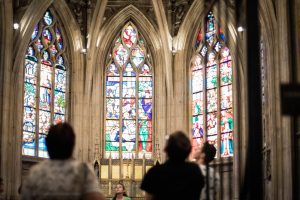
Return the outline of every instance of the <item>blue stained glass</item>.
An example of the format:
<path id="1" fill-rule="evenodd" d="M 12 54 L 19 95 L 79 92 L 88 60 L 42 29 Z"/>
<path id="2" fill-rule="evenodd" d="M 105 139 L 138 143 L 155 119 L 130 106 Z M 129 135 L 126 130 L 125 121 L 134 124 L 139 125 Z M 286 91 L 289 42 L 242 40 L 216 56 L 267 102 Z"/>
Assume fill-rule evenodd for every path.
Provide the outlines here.
<path id="1" fill-rule="evenodd" d="M 136 81 L 135 77 L 124 77 L 123 80 L 122 87 L 123 93 L 123 97 L 127 98 L 131 98 L 136 96 Z"/>
<path id="2" fill-rule="evenodd" d="M 119 76 L 119 70 L 117 66 L 112 62 L 109 66 L 109 67 L 107 71 L 107 76 Z"/>
<path id="3" fill-rule="evenodd" d="M 136 104 L 135 99 L 124 99 L 122 100 L 123 104 L 122 105 L 123 119 L 135 119 L 136 115 L 136 106 L 135 106 Z"/>
<path id="4" fill-rule="evenodd" d="M 39 150 L 47 151 L 45 150 L 47 150 L 45 138 L 45 135 L 40 134 L 39 137 L 40 135 L 39 140 Z"/>
<path id="5" fill-rule="evenodd" d="M 152 120 L 152 99 L 147 99 L 143 98 L 138 100 L 139 102 L 139 119 L 143 119 Z"/>
<path id="6" fill-rule="evenodd" d="M 60 65 L 64 65 L 64 58 L 62 56 L 58 56 L 57 61 L 58 64 Z"/>
<path id="7" fill-rule="evenodd" d="M 120 78 L 118 77 L 107 77 L 106 86 L 106 96 L 109 97 L 119 97 L 120 89 Z"/>
<path id="8" fill-rule="evenodd" d="M 140 72 L 140 76 L 151 76 L 152 75 L 150 66 L 147 64 L 145 64 L 141 66 Z"/>
<path id="9" fill-rule="evenodd" d="M 61 32 L 59 28 L 56 28 L 56 39 L 59 49 L 63 49 L 64 45 L 63 44 L 63 40 Z"/>
<path id="10" fill-rule="evenodd" d="M 31 46 L 29 46 L 27 50 L 27 55 L 32 56 L 36 55 L 35 54 L 34 48 Z"/>
<path id="11" fill-rule="evenodd" d="M 26 59 L 25 62 L 25 75 L 24 80 L 25 78 L 24 82 L 30 83 L 32 84 L 36 84 L 37 80 L 36 75 L 36 71 L 37 63 L 35 62 L 29 61 L 31 60 Z"/>
<path id="12" fill-rule="evenodd" d="M 40 52 L 44 47 L 40 39 L 38 39 L 38 40 L 34 42 L 37 47 Z"/>
<path id="13" fill-rule="evenodd" d="M 36 37 L 38 33 L 38 25 L 39 24 L 35 25 L 34 30 L 32 34 L 31 38 L 33 41 Z"/>
<path id="14" fill-rule="evenodd" d="M 43 31 L 44 43 L 48 45 L 50 44 L 52 40 L 52 36 L 51 32 L 47 29 L 46 29 Z"/>
<path id="15" fill-rule="evenodd" d="M 119 108 L 120 104 L 120 100 L 118 99 L 106 99 L 106 117 L 109 119 L 119 119 L 119 114 L 120 110 Z"/>
<path id="16" fill-rule="evenodd" d="M 132 63 L 127 63 L 127 64 L 123 73 L 123 76 L 126 76 L 131 77 L 129 76 L 133 77 L 131 76 L 136 76 L 135 70 L 134 69 L 132 65 L 130 64 Z"/>
<path id="17" fill-rule="evenodd" d="M 34 156 L 35 154 L 35 134 L 31 132 L 27 132 L 25 131 L 23 132 L 22 149 L 23 155 L 25 155 Z"/>
<path id="18" fill-rule="evenodd" d="M 66 71 L 60 69 L 57 68 L 59 67 L 61 66 L 55 66 L 57 67 L 55 70 L 55 90 L 61 91 L 65 92 L 66 88 Z"/>
<path id="19" fill-rule="evenodd" d="M 44 21 L 46 24 L 47 25 L 51 25 L 53 21 L 53 18 L 50 12 L 51 11 L 46 11 L 44 17 L 43 16 Z"/>
<path id="20" fill-rule="evenodd" d="M 28 107 L 24 107 L 24 115 L 23 126 L 23 130 L 29 132 L 35 132 L 36 126 L 35 117 L 36 119 L 36 113 L 34 108 Z"/>
<path id="21" fill-rule="evenodd" d="M 226 133 L 221 135 L 221 145 L 220 149 L 221 151 L 221 155 L 222 157 L 226 157 L 233 156 L 234 145 L 233 144 L 233 135 L 231 131 L 230 133 Z"/>

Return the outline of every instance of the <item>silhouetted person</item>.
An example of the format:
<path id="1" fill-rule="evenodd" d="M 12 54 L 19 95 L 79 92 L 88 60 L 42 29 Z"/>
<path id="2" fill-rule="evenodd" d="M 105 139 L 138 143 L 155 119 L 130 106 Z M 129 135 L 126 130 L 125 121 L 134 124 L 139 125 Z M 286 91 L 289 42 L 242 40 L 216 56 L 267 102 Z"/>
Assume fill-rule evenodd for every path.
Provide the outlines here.
<path id="1" fill-rule="evenodd" d="M 146 191 L 146 200 L 164 200 L 168 199 L 173 200 L 199 200 L 201 190 L 204 185 L 204 179 L 199 168 L 197 164 L 186 161 L 191 151 L 191 144 L 189 139 L 183 132 L 179 131 L 170 135 L 164 150 L 168 156 L 168 160 L 163 164 L 152 167 L 144 177 L 141 185 L 141 189 Z"/>
<path id="2" fill-rule="evenodd" d="M 131 200 L 131 198 L 127 195 L 125 187 L 123 183 L 119 182 L 116 186 L 115 190 L 115 194 L 113 198 L 110 200 Z"/>
<path id="3" fill-rule="evenodd" d="M 79 162 L 71 158 L 75 143 L 75 135 L 72 127 L 67 123 L 59 123 L 61 124 L 54 125 L 50 127 L 49 132 L 46 138 L 46 145 L 50 159 L 45 160 L 36 165 L 31 168 L 28 176 L 23 184 L 21 192 L 21 200 L 74 200 L 80 199 L 91 200 L 104 200 L 105 198 L 99 191 L 98 183 L 93 171 L 84 163 Z"/>
<path id="4" fill-rule="evenodd" d="M 219 173 L 209 166 L 209 163 L 213 161 L 216 154 L 216 149 L 214 145 L 210 144 L 207 142 L 205 142 L 200 150 L 196 153 L 195 158 L 201 170 L 201 171 L 205 178 L 205 185 L 202 191 L 200 200 L 207 200 L 209 195 L 209 200 L 213 200 L 217 199 L 217 192 L 219 191 L 220 181 Z M 207 188 L 209 188 L 208 190 L 207 192 Z"/>

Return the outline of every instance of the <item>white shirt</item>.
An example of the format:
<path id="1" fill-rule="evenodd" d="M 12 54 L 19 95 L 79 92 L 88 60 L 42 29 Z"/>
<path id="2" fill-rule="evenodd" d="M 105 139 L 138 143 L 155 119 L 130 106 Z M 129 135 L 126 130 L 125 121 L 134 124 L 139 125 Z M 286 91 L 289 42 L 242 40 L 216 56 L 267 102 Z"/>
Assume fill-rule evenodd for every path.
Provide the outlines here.
<path id="1" fill-rule="evenodd" d="M 94 192 L 100 192 L 98 185 L 98 182 L 94 173 L 87 165 L 72 159 L 66 160 L 47 160 L 43 161 L 36 165 L 31 168 L 29 174 L 26 178 L 22 187 L 21 196 L 21 200 L 44 200 L 48 199 L 55 200 L 79 200 L 83 194 Z"/>
<path id="2" fill-rule="evenodd" d="M 217 194 L 219 190 L 220 184 L 220 177 L 218 172 L 213 169 L 215 168 L 209 167 L 209 198 L 210 200 L 214 200 L 217 199 Z M 199 166 L 204 177 L 205 183 L 204 188 L 203 188 L 201 193 L 200 200 L 206 200 L 206 192 L 207 188 L 206 179 L 207 170 L 205 165 L 200 164 Z"/>

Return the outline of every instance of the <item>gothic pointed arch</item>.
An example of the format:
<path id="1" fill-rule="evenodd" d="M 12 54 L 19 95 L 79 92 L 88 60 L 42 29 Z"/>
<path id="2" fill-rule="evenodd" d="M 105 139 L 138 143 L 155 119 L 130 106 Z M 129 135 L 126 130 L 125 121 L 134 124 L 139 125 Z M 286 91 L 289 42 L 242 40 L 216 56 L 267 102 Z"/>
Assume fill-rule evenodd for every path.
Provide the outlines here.
<path id="1" fill-rule="evenodd" d="M 67 97 L 68 85 L 68 66 L 67 57 L 65 53 L 66 45 L 64 36 L 59 22 L 53 13 L 48 9 L 44 14 L 42 19 L 34 27 L 25 57 L 24 66 L 24 97 L 22 138 L 22 155 L 26 156 L 43 157 L 48 157 L 45 140 L 50 125 L 60 123 L 66 120 L 68 96 Z"/>

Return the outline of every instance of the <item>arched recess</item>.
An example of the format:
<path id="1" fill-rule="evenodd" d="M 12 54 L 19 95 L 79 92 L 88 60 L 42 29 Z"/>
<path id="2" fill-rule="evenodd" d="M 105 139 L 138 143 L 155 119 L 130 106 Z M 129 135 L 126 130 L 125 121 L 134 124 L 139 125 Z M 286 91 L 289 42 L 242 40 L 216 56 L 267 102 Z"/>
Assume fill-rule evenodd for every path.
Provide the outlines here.
<path id="1" fill-rule="evenodd" d="M 287 177 L 292 177 L 292 159 L 291 154 L 292 148 L 291 133 L 291 122 L 289 118 L 282 118 L 280 106 L 280 85 L 282 82 L 289 83 L 290 72 L 290 68 L 286 58 L 289 56 L 287 50 L 289 47 L 287 40 L 283 38 L 288 37 L 287 26 L 283 26 L 282 24 L 284 20 L 280 10 L 286 9 L 285 7 L 281 7 L 275 10 L 276 7 L 271 0 L 264 0 L 259 2 L 259 19 L 261 30 L 261 44 L 263 49 L 264 78 L 264 93 L 265 102 L 262 108 L 264 121 L 263 122 L 263 158 L 264 164 L 263 168 L 264 182 L 264 198 L 275 199 L 292 199 L 292 194 L 291 179 Z"/>
<path id="2" fill-rule="evenodd" d="M 161 39 L 157 32 L 158 32 L 150 22 L 143 14 L 142 12 L 132 5 L 129 5 L 118 13 L 112 18 L 105 22 L 95 41 L 91 41 L 91 44 L 95 44 L 97 48 L 94 64 L 92 67 L 92 85 L 91 90 L 87 95 L 91 97 L 92 106 L 91 113 L 92 124 L 91 125 L 93 132 L 92 138 L 94 138 L 94 142 L 89 144 L 95 146 L 94 154 L 96 157 L 101 159 L 100 166 L 100 171 L 105 169 L 103 167 L 109 163 L 107 159 L 103 159 L 104 137 L 105 107 L 104 109 L 105 85 L 105 69 L 107 65 L 107 60 L 109 55 L 112 51 L 113 42 L 115 38 L 120 32 L 126 23 L 130 20 L 136 26 L 139 32 L 143 37 L 149 49 L 148 51 L 152 58 L 152 63 L 154 76 L 153 117 L 154 128 L 153 132 L 156 138 L 152 147 L 157 147 L 157 145 L 164 145 L 164 136 L 166 132 L 166 88 L 164 87 L 165 83 L 165 73 L 163 64 Z M 130 183 L 127 188 L 131 196 L 138 195 L 138 192 L 134 192 L 139 187 L 135 184 L 142 180 L 135 181 L 131 183 L 129 180 L 134 180 L 134 177 L 127 179 Z M 113 191 L 105 189 L 108 191 L 104 191 L 107 195 L 111 195 Z M 107 177 L 105 181 L 111 181 L 111 177 Z M 148 164 L 154 163 L 153 160 Z M 122 169 L 118 169 L 117 171 L 122 171 Z M 124 177 L 118 177 L 122 179 Z"/>
<path id="3" fill-rule="evenodd" d="M 246 93 L 245 66 L 243 63 L 243 50 L 244 46 L 243 35 L 242 33 L 238 34 L 236 30 L 235 12 L 235 8 L 223 1 L 213 4 L 205 4 L 201 1 L 194 1 L 183 22 L 180 28 L 177 36 L 174 40 L 175 42 L 174 46 L 177 51 L 175 55 L 174 67 L 176 74 L 174 75 L 175 91 L 174 99 L 178 99 L 177 106 L 181 115 L 185 117 L 184 124 L 174 123 L 181 126 L 177 128 L 186 130 L 189 134 L 191 132 L 190 125 L 191 107 L 190 90 L 189 70 L 191 63 L 191 59 L 195 51 L 194 46 L 199 31 L 209 11 L 213 11 L 216 21 L 222 29 L 227 39 L 226 44 L 230 50 L 232 58 L 233 72 L 233 83 L 232 87 L 233 95 L 234 136 L 234 157 L 229 159 L 219 159 L 215 164 L 222 174 L 223 178 L 222 190 L 224 194 L 231 196 L 223 196 L 223 198 L 238 198 L 240 177 L 239 176 L 240 172 L 243 168 L 243 164 L 241 165 L 240 159 L 245 150 L 247 128 L 246 127 L 246 104 L 242 104 L 241 102 L 246 102 Z M 238 37 L 240 37 L 240 44 L 236 43 Z M 181 85 L 175 83 L 177 83 L 184 83 Z M 178 102 L 180 101 L 185 103 Z"/>
<path id="4" fill-rule="evenodd" d="M 40 160 L 37 159 L 29 160 L 28 165 L 23 162 L 22 166 L 22 156 L 21 152 L 22 136 L 21 132 L 22 128 L 23 98 L 23 71 L 25 53 L 35 25 L 39 22 L 46 10 L 49 9 L 53 11 L 62 26 L 62 31 L 67 49 L 66 51 L 69 68 L 69 86 L 68 111 L 68 116 L 67 118 L 70 123 L 75 125 L 76 133 L 81 133 L 79 119 L 81 111 L 77 103 L 69 101 L 76 98 L 79 102 L 82 98 L 80 95 L 83 87 L 82 69 L 82 65 L 83 61 L 79 49 L 81 49 L 81 36 L 78 25 L 76 24 L 75 20 L 65 1 L 59 0 L 54 2 L 50 0 L 41 1 L 35 0 L 29 5 L 20 22 L 20 30 L 15 32 L 14 41 L 14 52 L 12 56 L 14 58 L 14 62 L 11 66 L 12 73 L 10 74 L 12 82 L 9 94 L 10 103 L 9 108 L 11 113 L 9 117 L 11 123 L 11 127 L 7 127 L 6 133 L 12 138 L 14 146 L 11 152 L 11 159 L 13 160 L 8 168 L 11 170 L 15 177 L 12 185 L 16 187 L 13 194 L 17 195 L 17 186 L 19 185 L 22 178 L 22 168 L 26 171 L 32 164 Z M 82 146 L 77 144 L 76 149 L 80 149 Z M 82 137 L 78 134 L 77 138 Z M 76 76 L 72 74 L 78 74 Z"/>

